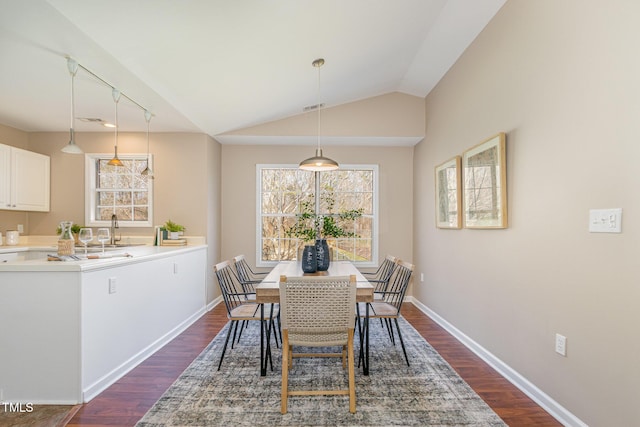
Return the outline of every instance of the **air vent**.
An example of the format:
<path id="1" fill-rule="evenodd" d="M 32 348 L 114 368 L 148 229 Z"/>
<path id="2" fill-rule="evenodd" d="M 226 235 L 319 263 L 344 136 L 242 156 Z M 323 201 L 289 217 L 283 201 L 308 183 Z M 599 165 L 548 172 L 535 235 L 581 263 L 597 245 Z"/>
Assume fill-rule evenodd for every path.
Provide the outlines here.
<path id="1" fill-rule="evenodd" d="M 307 106 L 303 108 L 303 112 L 306 112 L 315 110 L 319 108 L 322 108 L 326 105 L 323 103 L 319 104 L 317 104 L 309 106 Z"/>
<path id="2" fill-rule="evenodd" d="M 114 126 L 110 123 L 100 118 L 80 117 L 76 119 L 83 122 L 91 123 L 95 123 L 106 127 L 112 127 Z"/>

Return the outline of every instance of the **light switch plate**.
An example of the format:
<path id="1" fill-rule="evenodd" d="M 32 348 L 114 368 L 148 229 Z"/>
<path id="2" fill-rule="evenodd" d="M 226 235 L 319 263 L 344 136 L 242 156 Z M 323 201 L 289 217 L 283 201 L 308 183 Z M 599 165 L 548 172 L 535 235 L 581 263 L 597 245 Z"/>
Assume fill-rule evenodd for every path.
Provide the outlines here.
<path id="1" fill-rule="evenodd" d="M 589 232 L 606 233 L 621 233 L 622 212 L 622 208 L 617 208 L 613 209 L 591 209 L 589 213 Z"/>

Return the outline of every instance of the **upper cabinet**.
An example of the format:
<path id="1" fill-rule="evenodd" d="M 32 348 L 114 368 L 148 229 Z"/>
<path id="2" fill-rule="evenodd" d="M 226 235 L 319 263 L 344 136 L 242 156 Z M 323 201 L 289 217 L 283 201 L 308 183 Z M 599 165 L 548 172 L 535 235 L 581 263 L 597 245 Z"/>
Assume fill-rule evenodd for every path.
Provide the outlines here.
<path id="1" fill-rule="evenodd" d="M 50 160 L 48 156 L 6 145 L 0 144 L 0 209 L 28 211 L 49 211 L 50 207 Z"/>

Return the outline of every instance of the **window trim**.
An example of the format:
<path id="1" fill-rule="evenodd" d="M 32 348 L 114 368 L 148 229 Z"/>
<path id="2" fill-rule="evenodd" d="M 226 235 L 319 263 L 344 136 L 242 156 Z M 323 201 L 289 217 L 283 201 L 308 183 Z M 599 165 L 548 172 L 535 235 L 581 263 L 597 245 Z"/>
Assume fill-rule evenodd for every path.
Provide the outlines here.
<path id="1" fill-rule="evenodd" d="M 89 227 L 110 227 L 111 221 L 101 221 L 95 220 L 96 212 L 96 160 L 101 159 L 110 159 L 114 156 L 110 153 L 85 153 L 85 225 Z M 126 228 L 129 227 L 153 227 L 153 179 L 149 179 L 147 184 L 148 188 L 148 200 L 149 200 L 147 221 L 129 221 L 118 218 L 118 226 Z M 147 153 L 129 153 L 127 154 L 119 154 L 119 159 L 130 160 L 147 160 Z M 153 170 L 153 156 L 148 154 L 149 168 Z"/>
<path id="2" fill-rule="evenodd" d="M 372 257 L 371 261 L 357 261 L 353 263 L 358 267 L 377 267 L 379 264 L 379 234 L 378 230 L 379 216 L 379 165 L 375 164 L 340 164 L 341 169 L 362 170 L 373 170 L 373 195 L 372 232 Z M 298 164 L 256 164 L 256 189 L 255 193 L 256 201 L 255 214 L 256 212 L 255 257 L 257 267 L 273 267 L 280 261 L 262 261 L 262 249 L 261 245 L 262 237 L 262 169 L 275 169 L 279 168 L 298 169 Z"/>

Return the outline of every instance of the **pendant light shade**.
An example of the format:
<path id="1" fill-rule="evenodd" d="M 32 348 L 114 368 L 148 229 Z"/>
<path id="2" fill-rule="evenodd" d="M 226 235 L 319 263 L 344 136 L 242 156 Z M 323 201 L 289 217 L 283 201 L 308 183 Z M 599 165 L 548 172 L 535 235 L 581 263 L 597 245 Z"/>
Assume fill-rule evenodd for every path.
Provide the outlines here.
<path id="1" fill-rule="evenodd" d="M 315 171 L 328 171 L 338 169 L 339 167 L 338 163 L 331 159 L 323 156 L 321 148 L 317 148 L 315 156 L 304 160 L 299 164 L 299 168 L 304 170 Z"/>
<path id="2" fill-rule="evenodd" d="M 112 91 L 112 95 L 115 105 L 115 128 L 114 126 L 115 131 L 114 156 L 107 164 L 113 166 L 121 166 L 123 165 L 122 161 L 118 157 L 117 149 L 118 147 L 118 103 L 120 99 L 120 90 L 113 88 Z"/>
<path id="3" fill-rule="evenodd" d="M 68 70 L 70 74 L 71 78 L 71 106 L 70 129 L 70 139 L 67 145 L 61 149 L 62 152 L 70 154 L 82 154 L 83 150 L 75 143 L 75 138 L 74 123 L 75 115 L 74 92 L 74 79 L 78 69 L 78 64 L 75 60 L 71 58 L 67 58 L 67 62 Z"/>
<path id="4" fill-rule="evenodd" d="M 299 168 L 303 170 L 313 171 L 317 172 L 334 170 L 340 168 L 337 162 L 327 157 L 324 157 L 320 146 L 320 142 L 321 118 L 320 112 L 322 105 L 319 101 L 320 95 L 320 67 L 325 63 L 324 59 L 320 58 L 313 61 L 312 65 L 318 69 L 318 79 L 317 102 L 316 108 L 318 115 L 317 122 L 318 126 L 317 139 L 317 146 L 315 156 L 309 158 L 304 160 L 299 164 Z"/>
<path id="5" fill-rule="evenodd" d="M 147 152 L 146 165 L 145 169 L 141 172 L 141 175 L 146 176 L 150 179 L 154 179 L 153 171 L 149 167 L 149 139 L 150 121 L 152 117 L 152 114 L 147 110 L 146 109 L 144 114 L 147 125 L 147 131 L 146 135 L 147 139 Z"/>

